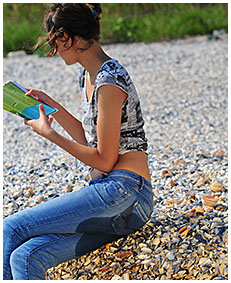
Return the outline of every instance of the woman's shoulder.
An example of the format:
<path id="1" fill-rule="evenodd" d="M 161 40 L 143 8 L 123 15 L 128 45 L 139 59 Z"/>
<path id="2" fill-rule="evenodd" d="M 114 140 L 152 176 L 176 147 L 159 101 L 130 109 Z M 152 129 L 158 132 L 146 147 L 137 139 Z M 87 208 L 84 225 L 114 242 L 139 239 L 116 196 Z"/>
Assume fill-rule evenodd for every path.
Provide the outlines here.
<path id="1" fill-rule="evenodd" d="M 116 76 L 119 75 L 128 74 L 127 71 L 124 66 L 119 63 L 116 59 L 112 59 L 107 61 L 102 65 L 102 66 L 99 72 L 99 74 L 102 73 L 108 73 L 108 75 Z"/>
<path id="2" fill-rule="evenodd" d="M 131 80 L 129 75 L 127 71 L 124 66 L 120 64 L 117 60 L 113 59 L 112 60 L 106 61 L 103 65 L 98 73 L 96 82 L 100 85 L 103 84 L 109 83 L 110 84 L 114 84 L 120 86 L 121 86 L 128 91 L 128 88 L 131 83 Z"/>

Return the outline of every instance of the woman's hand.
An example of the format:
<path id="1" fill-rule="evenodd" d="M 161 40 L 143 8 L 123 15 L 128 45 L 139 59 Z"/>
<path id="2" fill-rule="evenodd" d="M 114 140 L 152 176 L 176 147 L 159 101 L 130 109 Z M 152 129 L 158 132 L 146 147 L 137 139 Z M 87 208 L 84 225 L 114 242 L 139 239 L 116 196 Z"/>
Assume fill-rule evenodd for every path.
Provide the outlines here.
<path id="1" fill-rule="evenodd" d="M 43 102 L 50 106 L 55 107 L 57 107 L 57 102 L 54 100 L 49 96 L 45 93 L 44 92 L 33 89 L 30 89 L 26 88 L 27 92 L 28 91 L 25 95 L 27 96 L 31 96 L 35 98 L 39 101 Z"/>
<path id="2" fill-rule="evenodd" d="M 46 116 L 44 107 L 41 103 L 39 106 L 40 117 L 39 119 L 29 120 L 24 120 L 25 125 L 31 126 L 33 130 L 33 131 L 46 138 L 49 138 L 50 134 L 54 131 L 53 130 L 51 127 L 52 121 L 53 123 L 53 119 L 52 117 L 50 118 L 47 116 Z"/>

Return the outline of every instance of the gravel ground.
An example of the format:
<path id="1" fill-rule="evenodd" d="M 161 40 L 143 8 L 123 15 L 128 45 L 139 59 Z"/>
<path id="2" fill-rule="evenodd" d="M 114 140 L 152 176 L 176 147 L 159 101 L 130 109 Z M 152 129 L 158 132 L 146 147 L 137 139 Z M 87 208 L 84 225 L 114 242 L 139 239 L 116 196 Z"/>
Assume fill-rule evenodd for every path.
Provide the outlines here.
<path id="1" fill-rule="evenodd" d="M 227 126 L 228 82 L 228 50 L 227 36 L 223 34 L 222 38 L 209 40 L 206 36 L 168 42 L 145 44 L 120 44 L 103 46 L 110 56 L 119 60 L 128 70 L 137 88 L 141 101 L 149 147 L 148 151 L 155 198 L 155 203 L 152 218 L 141 230 L 136 233 L 77 259 L 48 270 L 47 279 L 222 279 L 228 279 L 227 232 L 228 221 L 227 200 L 228 181 L 227 174 L 228 163 Z M 3 175 L 4 181 L 3 200 L 3 209 L 4 217 L 26 208 L 31 207 L 67 192 L 77 190 L 86 185 L 86 177 L 87 167 L 76 160 L 55 145 L 38 136 L 25 126 L 22 119 L 4 111 L 3 136 Z M 34 56 L 4 58 L 3 81 L 14 80 L 26 87 L 30 87 L 43 90 L 59 101 L 74 115 L 81 120 L 81 113 L 78 80 L 79 65 L 66 66 L 60 58 L 40 58 Z M 64 133 L 60 126 L 54 122 L 54 128 L 61 133 Z"/>

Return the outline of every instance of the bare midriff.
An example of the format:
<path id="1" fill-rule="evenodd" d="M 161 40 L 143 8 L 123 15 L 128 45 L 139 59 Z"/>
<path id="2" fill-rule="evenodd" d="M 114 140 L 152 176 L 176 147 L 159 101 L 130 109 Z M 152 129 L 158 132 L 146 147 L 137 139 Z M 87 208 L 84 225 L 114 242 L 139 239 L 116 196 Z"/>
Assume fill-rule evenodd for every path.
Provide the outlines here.
<path id="1" fill-rule="evenodd" d="M 148 181 L 151 182 L 150 174 L 148 166 L 148 158 L 146 153 L 145 152 L 137 151 L 131 151 L 122 155 L 121 156 L 120 154 L 117 162 L 112 170 L 113 171 L 120 169 L 121 170 L 127 170 L 135 173 L 143 177 Z M 96 169 L 93 169 L 93 170 L 90 175 L 91 175 L 91 179 L 93 179 L 99 176 L 102 172 Z"/>

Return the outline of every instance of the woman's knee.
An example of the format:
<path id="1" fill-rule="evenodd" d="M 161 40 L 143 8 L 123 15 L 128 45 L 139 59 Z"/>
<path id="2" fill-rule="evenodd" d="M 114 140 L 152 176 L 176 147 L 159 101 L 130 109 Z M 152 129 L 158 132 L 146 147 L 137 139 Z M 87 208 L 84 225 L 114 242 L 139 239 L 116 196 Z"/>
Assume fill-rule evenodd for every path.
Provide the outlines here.
<path id="1" fill-rule="evenodd" d="M 24 241 L 31 237 L 27 226 L 26 225 L 23 220 L 23 219 L 24 218 L 16 213 L 16 214 L 8 216 L 3 221 L 3 235 L 7 236 L 5 237 L 13 236 L 17 235 L 22 241 Z"/>
<path id="2" fill-rule="evenodd" d="M 11 235 L 15 233 L 17 228 L 17 226 L 12 216 L 10 216 L 6 217 L 3 221 L 3 235 Z"/>
<path id="3" fill-rule="evenodd" d="M 21 280 L 25 279 L 29 280 L 32 279 L 39 280 L 44 280 L 45 276 L 46 268 L 43 263 L 39 258 L 39 254 L 36 249 L 31 250 L 26 247 L 28 246 L 23 244 L 13 251 L 10 257 L 10 264 L 13 276 L 14 279 Z"/>

